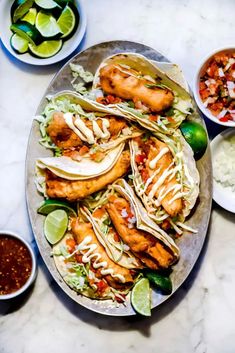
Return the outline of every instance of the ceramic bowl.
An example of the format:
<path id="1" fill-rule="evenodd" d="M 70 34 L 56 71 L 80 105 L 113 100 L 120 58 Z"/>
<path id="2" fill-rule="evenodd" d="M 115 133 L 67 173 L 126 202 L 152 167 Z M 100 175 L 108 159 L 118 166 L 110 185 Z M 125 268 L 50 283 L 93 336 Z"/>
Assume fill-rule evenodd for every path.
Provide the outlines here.
<path id="1" fill-rule="evenodd" d="M 196 102 L 198 106 L 204 115 L 209 119 L 218 124 L 225 126 L 231 127 L 235 127 L 235 121 L 222 122 L 215 116 L 211 113 L 209 109 L 205 107 L 200 96 L 199 91 L 199 87 L 200 79 L 207 69 L 209 63 L 215 54 L 228 53 L 235 53 L 235 47 L 229 47 L 225 48 L 221 48 L 216 50 L 211 53 L 205 58 L 202 61 L 197 69 L 194 81 L 194 89 L 193 89 Z"/>
<path id="2" fill-rule="evenodd" d="M 231 212 L 235 213 L 235 191 L 233 192 L 232 193 L 231 187 L 226 187 L 224 186 L 213 178 L 213 198 L 215 202 L 225 209 Z M 224 140 L 228 138 L 229 137 L 235 136 L 235 129 L 229 128 L 219 134 L 214 138 L 210 144 L 212 157 L 212 161 L 213 169 L 215 168 L 214 164 L 216 156 L 219 151 Z"/>
<path id="3" fill-rule="evenodd" d="M 18 290 L 12 293 L 8 294 L 0 295 L 0 300 L 5 300 L 12 299 L 20 295 L 24 292 L 31 286 L 34 281 L 36 277 L 37 271 L 37 264 L 36 257 L 34 251 L 27 241 L 22 237 L 20 235 L 10 231 L 6 230 L 0 230 L 0 235 L 4 235 L 15 238 L 19 239 L 27 248 L 29 251 L 32 261 L 32 270 L 30 276 L 24 285 Z"/>
<path id="4" fill-rule="evenodd" d="M 9 53 L 17 59 L 25 63 L 33 65 L 41 66 L 50 65 L 58 62 L 66 58 L 73 53 L 80 43 L 85 33 L 86 27 L 86 15 L 84 7 L 84 0 L 75 0 L 75 4 L 78 10 L 79 14 L 79 23 L 78 27 L 76 31 L 71 38 L 64 42 L 62 47 L 60 51 L 55 55 L 49 58 L 44 59 L 42 58 L 37 58 L 33 56 L 28 53 L 22 54 L 17 54 L 12 48 L 10 44 L 10 39 L 12 35 L 10 28 L 11 22 L 10 11 L 13 1 L 6 0 L 2 0 L 0 6 L 0 37 L 2 42 Z"/>

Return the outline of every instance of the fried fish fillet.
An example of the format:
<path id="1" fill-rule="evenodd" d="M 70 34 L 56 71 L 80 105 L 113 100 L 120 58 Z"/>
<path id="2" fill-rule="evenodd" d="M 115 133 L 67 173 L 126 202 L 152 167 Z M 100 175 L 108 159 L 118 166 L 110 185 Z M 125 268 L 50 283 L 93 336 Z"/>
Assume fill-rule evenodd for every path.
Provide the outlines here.
<path id="1" fill-rule="evenodd" d="M 170 150 L 161 157 L 157 162 L 154 169 L 150 169 L 150 162 L 156 158 L 162 150 L 168 148 L 167 145 L 156 138 L 151 138 L 149 141 L 149 147 L 145 164 L 149 176 L 150 178 L 157 169 L 159 172 L 153 179 L 152 183 L 147 190 L 148 195 L 154 184 L 158 182 L 164 172 L 168 168 L 173 169 L 175 165 L 170 166 L 173 162 L 173 156 Z M 156 190 L 155 195 L 158 198 L 161 192 L 163 194 L 167 192 L 167 190 L 171 188 L 172 190 L 167 193 L 165 197 L 161 201 L 161 205 L 172 218 L 181 212 L 183 207 L 183 203 L 182 198 L 178 198 L 173 201 L 172 200 L 174 196 L 174 191 L 173 187 L 179 184 L 176 178 L 176 175 L 167 177 L 161 186 Z"/>
<path id="2" fill-rule="evenodd" d="M 175 259 L 171 251 L 164 246 L 158 239 L 149 233 L 145 231 L 136 228 L 133 224 L 133 219 L 134 215 L 131 210 L 129 202 L 125 199 L 120 197 L 110 199 L 106 206 L 107 211 L 109 214 L 113 224 L 124 243 L 129 246 L 134 255 L 140 259 L 146 266 L 152 269 L 156 269 L 167 268 L 175 261 Z"/>
<path id="3" fill-rule="evenodd" d="M 51 198 L 56 198 L 65 199 L 72 202 L 82 199 L 102 189 L 109 184 L 113 182 L 127 173 L 130 167 L 130 152 L 126 149 L 120 156 L 113 168 L 106 173 L 102 175 L 92 178 L 86 180 L 82 180 L 72 181 L 68 180 L 58 177 L 48 170 L 46 170 L 46 191 L 47 195 Z"/>
<path id="4" fill-rule="evenodd" d="M 84 143 L 72 129 L 67 125 L 62 112 L 55 112 L 52 117 L 47 128 L 47 132 L 51 139 L 54 144 L 59 147 L 64 149 L 74 147 L 78 147 L 83 145 Z M 108 129 L 112 139 L 119 135 L 123 128 L 127 127 L 126 121 L 118 117 L 110 116 L 105 117 L 109 120 L 109 127 Z M 93 130 L 92 121 L 88 119 L 84 119 L 86 126 L 91 130 Z M 99 127 L 102 128 L 102 118 L 96 120 Z"/>
<path id="5" fill-rule="evenodd" d="M 78 219 L 74 219 L 72 223 L 72 230 L 75 241 L 79 244 L 84 241 L 86 237 L 90 237 L 90 241 L 87 246 L 94 244 L 96 247 L 91 256 L 91 262 L 97 274 L 100 278 L 104 277 L 110 286 L 116 288 L 120 288 L 120 284 L 123 288 L 123 285 L 131 285 L 134 279 L 133 274 L 134 272 L 117 264 L 109 258 L 104 248 L 99 241 L 96 236 L 91 224 L 89 223 L 82 222 Z M 102 274 L 102 270 L 111 270 L 114 274 Z M 108 265 L 100 266 L 94 266 L 95 261 L 97 264 L 104 262 Z M 87 249 L 82 251 L 82 254 L 88 254 L 89 249 Z"/>
<path id="6" fill-rule="evenodd" d="M 116 95 L 118 97 L 128 100 L 138 100 L 142 102 L 154 112 L 158 112 L 163 110 L 171 106 L 173 102 L 174 98 L 173 92 L 166 88 L 156 87 L 147 87 L 154 83 L 143 78 L 136 77 L 136 72 L 134 76 L 132 70 L 124 69 L 118 65 L 109 64 L 100 69 L 100 84 L 104 92 L 107 93 Z"/>

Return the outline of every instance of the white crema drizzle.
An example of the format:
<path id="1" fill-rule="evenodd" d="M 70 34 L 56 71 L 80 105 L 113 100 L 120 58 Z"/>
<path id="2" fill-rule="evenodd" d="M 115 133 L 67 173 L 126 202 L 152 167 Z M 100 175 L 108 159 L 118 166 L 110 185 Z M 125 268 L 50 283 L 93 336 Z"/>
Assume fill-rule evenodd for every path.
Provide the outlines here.
<path id="1" fill-rule="evenodd" d="M 75 117 L 77 118 L 73 119 L 73 114 L 68 112 L 64 114 L 64 120 L 71 130 L 72 129 L 81 140 L 90 144 L 94 144 L 95 143 L 97 139 L 107 139 L 110 137 L 110 133 L 108 129 L 110 125 L 108 119 L 102 119 L 102 129 L 101 129 L 96 121 L 97 120 L 92 120 L 92 124 L 93 130 L 89 129 L 79 115 Z"/>
<path id="2" fill-rule="evenodd" d="M 84 240 L 77 246 L 76 251 L 77 252 L 78 251 L 82 252 L 82 262 L 85 263 L 90 263 L 92 259 L 96 258 L 92 264 L 92 266 L 96 269 L 101 268 L 102 266 L 101 273 L 103 275 L 110 275 L 114 278 L 118 278 L 122 283 L 125 283 L 125 277 L 119 274 L 114 274 L 114 270 L 110 268 L 106 268 L 108 267 L 108 263 L 105 261 L 100 261 L 101 257 L 102 257 L 99 253 L 95 252 L 97 245 L 95 244 L 90 244 L 92 240 L 92 236 L 86 236 Z"/>
<path id="3" fill-rule="evenodd" d="M 168 194 L 172 192 L 172 197 L 169 201 L 169 204 L 172 204 L 176 200 L 184 196 L 185 196 L 185 192 L 181 192 L 182 186 L 178 183 L 167 188 L 166 186 L 162 186 L 167 178 L 170 182 L 175 176 L 180 169 L 180 166 L 174 166 L 174 161 L 173 161 L 153 185 L 151 190 L 148 196 L 151 201 L 154 198 L 156 193 L 159 189 L 161 187 L 159 194 L 156 200 L 154 200 L 154 203 L 157 207 L 160 206 L 162 201 Z M 169 152 L 169 147 L 163 147 L 156 157 L 153 158 L 149 163 L 150 169 L 155 169 L 159 160 L 167 153 Z M 154 178 L 158 175 L 161 170 L 161 166 L 146 180 L 145 186 L 141 193 L 145 193 L 148 187 L 152 182 Z"/>

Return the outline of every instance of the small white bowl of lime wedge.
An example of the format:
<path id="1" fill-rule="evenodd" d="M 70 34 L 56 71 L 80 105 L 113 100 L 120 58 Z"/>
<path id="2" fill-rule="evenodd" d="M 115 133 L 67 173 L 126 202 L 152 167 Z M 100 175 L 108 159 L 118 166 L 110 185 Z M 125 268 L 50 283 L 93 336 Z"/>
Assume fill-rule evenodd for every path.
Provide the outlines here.
<path id="1" fill-rule="evenodd" d="M 0 19 L 0 30 L 1 40 L 7 50 L 17 59 L 25 63 L 42 66 L 47 65 L 51 65 L 64 59 L 74 52 L 80 43 L 85 33 L 86 27 L 86 16 L 84 8 L 84 0 L 16 0 L 12 1 L 6 0 L 2 0 L 1 4 Z"/>

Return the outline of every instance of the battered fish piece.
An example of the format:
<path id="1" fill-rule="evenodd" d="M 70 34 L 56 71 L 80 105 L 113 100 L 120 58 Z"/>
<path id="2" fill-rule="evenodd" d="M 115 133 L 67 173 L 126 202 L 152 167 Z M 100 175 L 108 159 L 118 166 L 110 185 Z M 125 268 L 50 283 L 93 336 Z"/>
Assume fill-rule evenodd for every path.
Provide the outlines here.
<path id="1" fill-rule="evenodd" d="M 175 259 L 171 251 L 166 248 L 158 239 L 149 233 L 139 229 L 137 229 L 133 223 L 134 215 L 132 212 L 129 202 L 125 199 L 120 197 L 111 197 L 107 205 L 106 204 L 106 209 L 109 214 L 113 224 L 124 243 L 129 246 L 134 255 L 137 257 L 148 267 L 155 270 L 158 269 L 167 268 L 172 265 Z"/>
<path id="2" fill-rule="evenodd" d="M 131 100 L 140 101 L 144 104 L 151 109 L 152 112 L 159 112 L 171 106 L 173 102 L 174 98 L 172 91 L 164 88 L 156 87 L 152 87 L 150 88 L 146 85 L 153 85 L 153 83 L 143 78 L 139 78 L 134 75 L 138 74 L 133 75 L 133 70 L 125 69 L 118 65 L 109 64 L 100 69 L 100 84 L 104 92 L 109 94 L 113 94 L 119 97 L 127 100 Z"/>
<path id="3" fill-rule="evenodd" d="M 131 285 L 134 279 L 133 275 L 134 272 L 119 265 L 112 261 L 108 256 L 104 248 L 100 243 L 97 238 L 94 232 L 92 225 L 89 223 L 82 222 L 78 219 L 74 219 L 72 222 L 72 230 L 75 240 L 79 245 L 87 237 L 91 237 L 91 241 L 87 245 L 94 244 L 96 245 L 96 249 L 92 252 L 93 256 L 91 256 L 91 262 L 93 266 L 94 266 L 94 262 L 100 263 L 105 261 L 107 264 L 106 266 L 94 267 L 94 268 L 97 274 L 100 278 L 104 277 L 110 286 L 117 288 L 123 287 L 123 285 Z M 102 270 L 108 270 L 108 269 L 113 271 L 113 275 L 109 274 L 106 275 L 102 274 Z M 82 254 L 87 254 L 90 249 L 86 249 L 81 251 Z M 95 256 L 96 253 L 99 256 Z"/>
<path id="4" fill-rule="evenodd" d="M 151 138 L 150 147 L 146 162 L 146 168 L 150 177 L 154 172 L 160 168 L 159 173 L 153 178 L 153 182 L 148 189 L 146 193 L 149 193 L 154 184 L 158 182 L 164 172 L 173 162 L 173 156 L 167 145 L 156 138 Z M 161 201 L 161 204 L 168 214 L 172 217 L 176 216 L 181 212 L 183 207 L 183 202 L 181 197 L 173 201 L 172 200 L 174 196 L 174 190 L 170 190 L 166 195 Z M 163 195 L 167 190 L 179 184 L 176 178 L 176 175 L 167 177 L 162 185 L 156 190 L 155 195 L 158 198 L 162 190 Z M 163 155 L 157 162 L 154 169 L 150 169 L 150 162 L 157 156 L 166 148 L 168 149 L 168 152 Z M 173 164 L 170 169 L 175 168 Z"/>
<path id="5" fill-rule="evenodd" d="M 87 180 L 82 180 L 72 181 L 68 180 L 58 177 L 48 170 L 46 170 L 46 191 L 47 195 L 51 198 L 56 198 L 65 199 L 72 202 L 75 201 L 80 200 L 102 189 L 109 184 L 113 182 L 120 177 L 124 175 L 129 171 L 130 165 L 130 152 L 126 149 L 120 156 L 116 163 L 111 170 L 104 174 Z"/>
<path id="6" fill-rule="evenodd" d="M 51 139 L 54 144 L 59 147 L 65 149 L 73 147 L 81 147 L 84 143 L 73 130 L 69 128 L 64 119 L 64 114 L 61 112 L 55 112 L 52 117 L 47 128 L 47 132 Z M 127 127 L 125 120 L 117 117 L 109 116 L 105 116 L 109 121 L 110 125 L 108 129 L 111 135 L 111 139 L 117 137 L 124 128 Z M 92 121 L 88 119 L 84 119 L 85 124 L 89 129 L 93 131 Z M 102 128 L 102 118 L 96 120 L 99 127 Z"/>
<path id="7" fill-rule="evenodd" d="M 61 112 L 55 112 L 53 115 L 51 120 L 46 130 L 51 139 L 54 144 L 60 148 L 64 148 L 64 149 L 72 147 L 78 147 L 83 145 L 83 143 L 81 140 L 73 130 L 69 128 L 69 127 L 66 123 L 63 117 L 64 114 Z"/>

